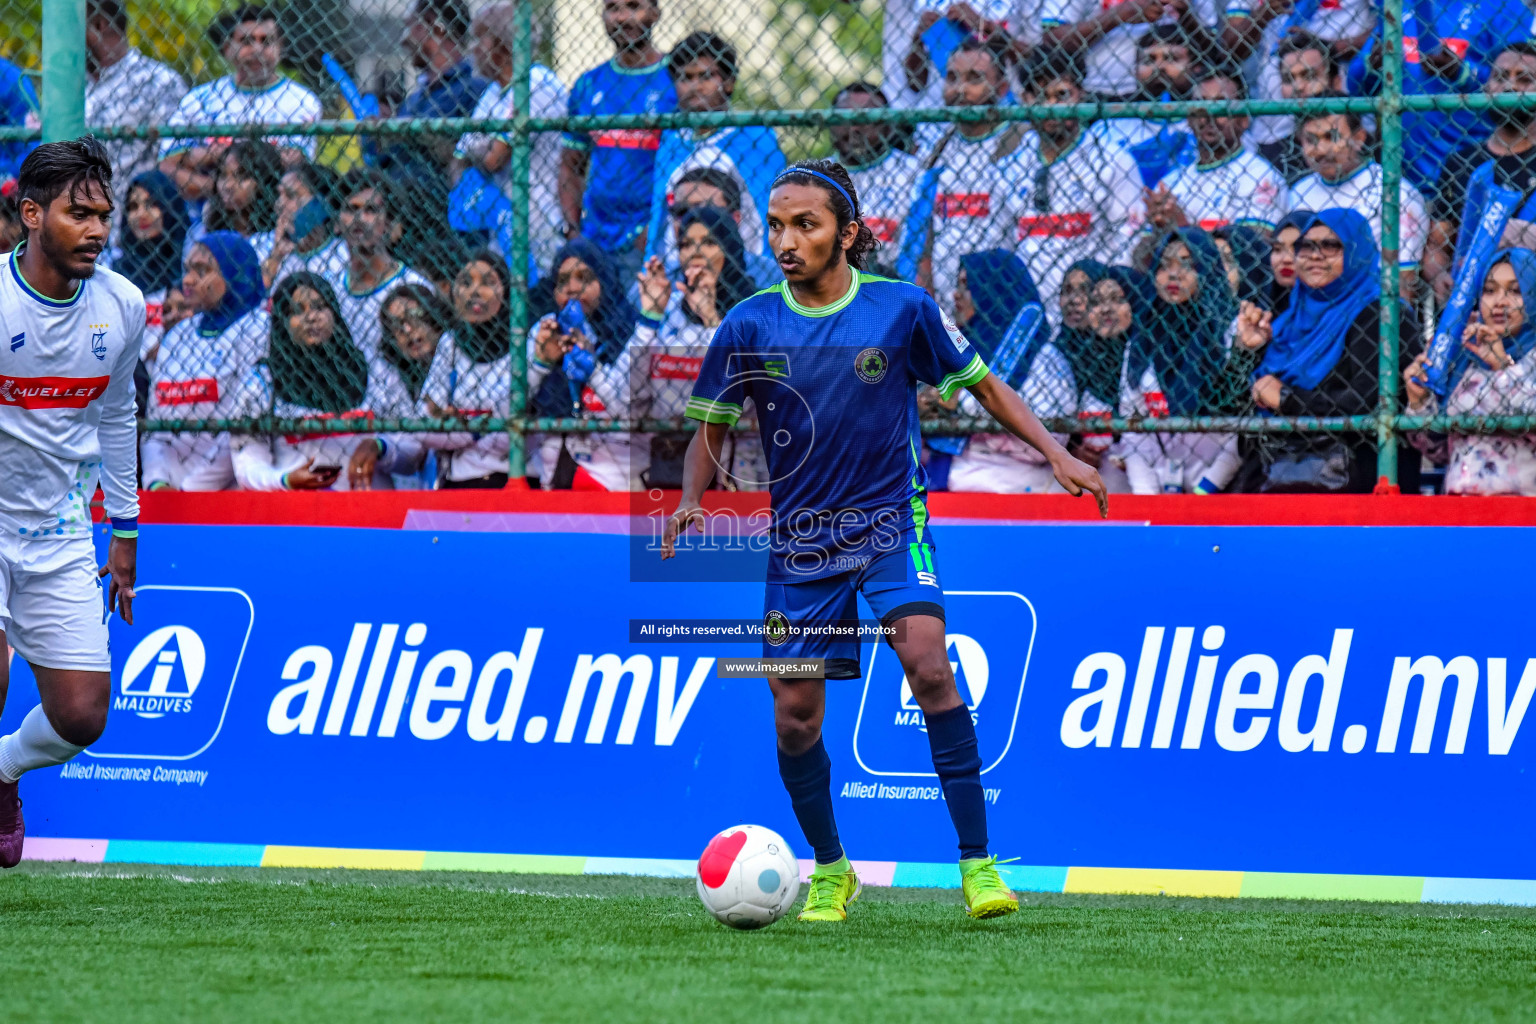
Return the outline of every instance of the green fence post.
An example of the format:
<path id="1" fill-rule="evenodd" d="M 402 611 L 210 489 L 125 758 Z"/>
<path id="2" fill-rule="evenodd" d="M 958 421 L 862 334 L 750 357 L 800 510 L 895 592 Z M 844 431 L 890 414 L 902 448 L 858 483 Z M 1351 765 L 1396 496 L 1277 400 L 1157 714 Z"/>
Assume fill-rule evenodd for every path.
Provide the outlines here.
<path id="1" fill-rule="evenodd" d="M 512 341 L 509 357 L 509 484 L 525 476 L 525 437 L 516 422 L 523 416 L 526 403 L 526 334 L 528 327 L 528 281 L 529 251 L 528 208 L 530 193 L 530 170 L 531 136 L 528 129 L 533 53 L 532 0 L 518 0 L 516 10 L 516 29 L 513 50 L 513 76 L 514 124 L 509 172 L 512 188 L 512 250 L 507 256 L 511 269 L 510 313 Z"/>
<path id="2" fill-rule="evenodd" d="M 1379 385 L 1377 403 L 1378 488 L 1389 494 L 1398 492 L 1397 441 L 1395 425 L 1398 381 L 1400 308 L 1397 298 L 1399 290 L 1400 200 L 1403 149 L 1402 100 L 1403 62 L 1403 0 L 1387 0 L 1383 3 L 1382 84 L 1377 112 L 1382 142 L 1381 314 L 1380 319 Z"/>
<path id="3" fill-rule="evenodd" d="M 78 138 L 84 132 L 85 44 L 85 0 L 43 0 L 41 105 L 42 109 L 42 139 L 46 142 Z"/>

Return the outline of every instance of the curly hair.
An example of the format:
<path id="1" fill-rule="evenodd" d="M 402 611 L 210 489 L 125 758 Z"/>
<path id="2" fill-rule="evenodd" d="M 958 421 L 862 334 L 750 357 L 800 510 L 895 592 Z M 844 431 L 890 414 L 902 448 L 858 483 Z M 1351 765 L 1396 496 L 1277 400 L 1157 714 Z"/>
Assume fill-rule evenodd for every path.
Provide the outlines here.
<path id="1" fill-rule="evenodd" d="M 826 193 L 829 205 L 835 216 L 838 234 L 842 234 L 849 224 L 857 224 L 858 228 L 854 242 L 844 251 L 849 265 L 856 269 L 865 269 L 866 261 L 876 248 L 877 242 L 871 230 L 862 220 L 858 206 L 859 200 L 856 189 L 846 169 L 838 162 L 828 159 L 800 160 L 784 170 L 775 180 L 775 184 L 792 184 L 816 187 Z M 826 180 L 816 175 L 824 175 L 842 188 L 842 194 Z"/>

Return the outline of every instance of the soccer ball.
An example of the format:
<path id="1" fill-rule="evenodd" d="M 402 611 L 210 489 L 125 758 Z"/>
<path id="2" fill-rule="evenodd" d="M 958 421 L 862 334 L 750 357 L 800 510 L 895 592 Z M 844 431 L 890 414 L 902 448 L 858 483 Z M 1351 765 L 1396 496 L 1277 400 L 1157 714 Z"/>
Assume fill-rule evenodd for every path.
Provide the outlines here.
<path id="1" fill-rule="evenodd" d="M 749 930 L 767 926 L 782 917 L 796 900 L 800 888 L 798 863 L 793 852 L 781 836 L 764 826 L 740 825 L 725 830 L 713 837 L 699 858 L 697 870 L 697 891 L 706 909 L 718 920 L 734 928 Z"/>

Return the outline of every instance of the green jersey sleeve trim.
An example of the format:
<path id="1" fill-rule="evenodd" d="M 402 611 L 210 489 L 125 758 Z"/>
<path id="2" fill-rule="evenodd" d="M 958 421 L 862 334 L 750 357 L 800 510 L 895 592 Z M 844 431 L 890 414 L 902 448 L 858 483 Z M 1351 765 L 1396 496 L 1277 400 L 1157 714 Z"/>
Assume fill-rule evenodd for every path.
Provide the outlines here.
<path id="1" fill-rule="evenodd" d="M 959 388 L 971 386 L 983 380 L 990 371 L 979 355 L 974 355 L 972 360 L 961 370 L 946 375 L 939 383 L 937 388 L 942 398 L 947 401 Z"/>
<path id="2" fill-rule="evenodd" d="M 722 423 L 729 426 L 734 425 L 742 414 L 742 408 L 736 405 L 695 396 L 690 398 L 685 405 L 684 417 L 708 423 Z"/>

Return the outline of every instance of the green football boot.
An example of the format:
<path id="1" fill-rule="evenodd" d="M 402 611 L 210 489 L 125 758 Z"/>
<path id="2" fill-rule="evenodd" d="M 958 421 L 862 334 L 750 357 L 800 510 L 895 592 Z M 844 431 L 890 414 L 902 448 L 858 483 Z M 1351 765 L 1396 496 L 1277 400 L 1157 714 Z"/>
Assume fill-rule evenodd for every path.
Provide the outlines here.
<path id="1" fill-rule="evenodd" d="M 862 885 L 850 862 L 844 857 L 835 863 L 826 865 L 816 864 L 810 879 L 810 890 L 798 920 L 811 921 L 840 922 L 847 919 L 847 905 L 858 898 L 862 890 Z"/>
<path id="2" fill-rule="evenodd" d="M 1018 909 L 1018 898 L 1003 881 L 996 867 L 998 860 L 994 857 L 959 861 L 959 865 L 967 914 L 974 919 L 984 919 L 998 917 L 1013 913 Z"/>

